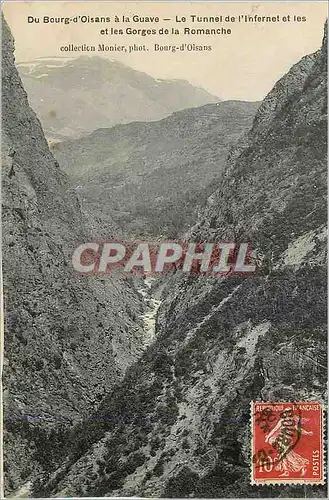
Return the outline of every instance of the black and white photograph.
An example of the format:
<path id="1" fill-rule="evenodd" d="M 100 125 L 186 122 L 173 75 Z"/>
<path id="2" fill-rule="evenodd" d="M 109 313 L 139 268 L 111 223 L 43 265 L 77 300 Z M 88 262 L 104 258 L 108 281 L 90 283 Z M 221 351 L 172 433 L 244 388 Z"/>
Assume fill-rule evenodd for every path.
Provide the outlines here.
<path id="1" fill-rule="evenodd" d="M 2 497 L 11 498 L 326 498 L 327 323 L 327 2 L 237 2 L 19 1 L 2 1 L 1 246 Z"/>

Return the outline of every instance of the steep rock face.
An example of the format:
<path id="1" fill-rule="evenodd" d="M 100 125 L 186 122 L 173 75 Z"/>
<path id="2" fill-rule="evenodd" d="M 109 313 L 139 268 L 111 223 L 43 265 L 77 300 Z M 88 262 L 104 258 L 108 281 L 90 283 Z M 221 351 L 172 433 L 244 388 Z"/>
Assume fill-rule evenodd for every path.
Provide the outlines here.
<path id="1" fill-rule="evenodd" d="M 122 495 L 180 497 L 248 497 L 325 496 L 324 488 L 308 486 L 264 486 L 260 489 L 250 486 L 250 401 L 254 399 L 273 400 L 325 400 L 326 366 L 326 273 L 325 265 L 326 119 L 326 41 L 320 51 L 298 64 L 273 89 L 258 112 L 252 130 L 232 157 L 222 177 L 221 186 L 209 200 L 205 214 L 190 234 L 201 240 L 251 239 L 260 262 L 259 271 L 252 277 L 204 278 L 185 278 L 177 273 L 168 285 L 167 293 L 158 318 L 158 338 L 137 364 L 130 368 L 123 382 L 102 403 L 96 413 L 77 428 L 67 448 L 65 461 L 47 483 L 37 489 L 36 493 L 66 496 L 81 494 L 91 496 Z M 290 80 L 293 87 L 287 93 L 281 91 Z"/>
<path id="2" fill-rule="evenodd" d="M 205 203 L 209 194 L 214 191 L 230 150 L 238 140 L 251 126 L 254 115 L 259 103 L 228 101 L 185 110 L 174 113 L 169 117 L 156 122 L 121 125 L 108 129 L 97 130 L 90 135 L 81 139 L 59 143 L 53 149 L 54 154 L 69 176 L 72 186 L 76 188 L 83 207 L 95 218 L 103 219 L 103 224 L 107 225 L 107 213 L 111 214 L 119 225 L 130 233 L 172 237 L 181 236 L 196 220 L 198 208 Z M 101 207 L 98 199 L 102 200 Z"/>
<path id="3" fill-rule="evenodd" d="M 78 202 L 48 147 L 38 120 L 28 105 L 27 97 L 14 64 L 13 41 L 7 24 L 3 20 L 2 43 L 2 113 L 3 275 L 5 322 L 4 375 L 5 418 L 6 422 L 5 447 L 6 489 L 7 493 L 54 464 L 60 450 L 49 453 L 51 442 L 56 443 L 58 436 L 63 439 L 68 426 L 89 413 L 102 397 L 123 375 L 126 367 L 138 358 L 142 349 L 142 328 L 138 317 L 142 311 L 141 299 L 133 286 L 125 280 L 91 277 L 87 280 L 74 274 L 70 261 L 70 255 L 77 244 L 88 240 L 88 234 L 83 222 Z M 109 236 L 117 231 L 114 225 L 109 230 Z"/>
<path id="4" fill-rule="evenodd" d="M 116 124 L 137 121 L 148 121 L 160 119 L 177 110 L 199 106 L 220 101 L 218 97 L 210 94 L 202 88 L 195 87 L 185 80 L 167 80 L 155 79 L 145 73 L 137 71 L 117 61 L 96 56 L 91 57 L 83 56 L 75 59 L 45 58 L 19 64 L 18 67 L 32 106 L 41 120 L 47 139 L 61 139 L 71 137 L 78 137 L 101 127 L 110 127 Z"/>

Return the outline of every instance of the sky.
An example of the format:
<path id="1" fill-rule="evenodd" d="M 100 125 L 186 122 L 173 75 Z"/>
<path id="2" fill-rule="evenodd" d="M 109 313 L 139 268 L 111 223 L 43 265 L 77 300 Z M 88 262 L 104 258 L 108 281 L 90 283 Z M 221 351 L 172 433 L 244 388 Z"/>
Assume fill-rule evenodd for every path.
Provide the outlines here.
<path id="1" fill-rule="evenodd" d="M 100 2 L 96 1 L 84 2 L 12 2 L 6 1 L 3 7 L 4 14 L 15 38 L 15 56 L 17 62 L 29 61 L 38 57 L 63 56 L 75 57 L 77 53 L 61 52 L 61 47 L 71 44 L 79 45 L 84 43 L 97 46 L 101 43 L 108 45 L 145 45 L 149 51 L 112 52 L 108 55 L 133 68 L 147 73 L 154 77 L 167 79 L 180 78 L 190 81 L 193 85 L 201 87 L 225 100 L 232 99 L 255 101 L 263 99 L 280 77 L 303 56 L 317 50 L 321 45 L 324 23 L 327 16 L 327 2 L 280 2 L 246 3 L 240 2 L 222 3 L 166 3 Z M 180 35 L 139 36 L 135 35 L 101 35 L 99 30 L 111 27 L 117 29 L 169 28 L 180 29 Z M 111 23 L 43 24 L 43 16 L 56 17 L 73 17 L 78 15 L 109 16 Z M 180 45 L 184 43 L 193 43 L 197 45 L 212 45 L 212 51 L 175 52 L 155 51 L 153 46 L 157 43 L 163 45 Z M 218 35 L 206 36 L 181 34 L 184 28 L 231 28 L 231 35 Z M 190 15 L 235 17 L 236 21 L 227 23 L 192 23 Z M 238 15 L 279 16 L 280 22 L 238 22 Z M 132 15 L 160 17 L 159 23 L 132 22 Z M 28 23 L 28 16 L 41 18 L 40 23 Z M 121 23 L 122 15 L 129 16 L 130 23 Z M 188 19 L 185 23 L 176 23 L 176 16 Z M 306 21 L 295 21 L 294 16 L 305 17 Z M 119 16 L 120 22 L 114 23 L 114 15 Z M 283 22 L 283 17 L 290 15 L 290 21 Z M 105 55 L 96 51 L 95 55 Z"/>

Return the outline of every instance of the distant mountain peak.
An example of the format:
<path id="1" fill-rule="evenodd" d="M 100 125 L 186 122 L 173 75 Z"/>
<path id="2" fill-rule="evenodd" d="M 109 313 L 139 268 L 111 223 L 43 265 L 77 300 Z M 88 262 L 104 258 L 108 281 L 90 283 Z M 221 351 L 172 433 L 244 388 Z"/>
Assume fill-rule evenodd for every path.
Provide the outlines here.
<path id="1" fill-rule="evenodd" d="M 196 107 L 220 101 L 219 97 L 211 94 L 202 88 L 196 87 L 186 80 L 174 78 L 169 80 L 153 77 L 144 72 L 136 70 L 115 59 L 98 56 L 82 55 L 76 58 L 68 57 L 46 57 L 18 63 L 17 66 L 28 94 L 31 105 L 41 120 L 46 136 L 51 139 L 76 138 L 91 132 L 97 128 L 108 127 L 118 124 L 139 121 L 152 121 L 161 119 L 179 110 Z"/>

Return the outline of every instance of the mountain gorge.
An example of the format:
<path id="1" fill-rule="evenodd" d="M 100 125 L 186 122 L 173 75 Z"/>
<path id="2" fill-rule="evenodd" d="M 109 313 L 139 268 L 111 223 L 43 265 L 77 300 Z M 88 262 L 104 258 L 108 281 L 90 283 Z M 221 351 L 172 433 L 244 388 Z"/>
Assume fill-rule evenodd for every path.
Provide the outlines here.
<path id="1" fill-rule="evenodd" d="M 157 95 L 154 82 L 140 74 L 138 92 L 130 93 L 132 112 L 151 112 L 145 119 L 159 121 L 114 125 L 119 88 L 125 88 L 128 68 L 97 58 L 93 63 L 105 73 L 102 81 L 87 57 L 64 63 L 20 68 L 26 92 L 14 63 L 14 43 L 6 22 L 2 24 L 2 164 L 3 276 L 5 327 L 4 369 L 5 449 L 6 496 L 59 497 L 144 497 L 149 498 L 326 497 L 326 486 L 298 485 L 250 486 L 250 401 L 326 401 L 327 303 L 326 247 L 327 141 L 327 34 L 320 50 L 296 63 L 277 83 L 261 104 L 231 101 L 218 103 L 183 86 L 182 93 L 166 92 L 168 81 Z M 251 242 L 258 268 L 253 275 L 189 276 L 178 270 L 151 284 L 128 277 L 76 275 L 70 263 L 72 248 L 97 236 L 108 239 L 140 234 L 152 237 L 181 235 L 187 229 L 186 240 L 201 242 Z M 50 151 L 39 120 L 29 104 L 27 95 L 41 118 L 47 137 L 62 139 L 98 128 L 87 137 L 55 143 Z M 56 98 L 58 88 L 68 96 L 48 119 L 51 88 Z M 89 122 L 78 113 L 98 97 L 95 115 L 88 109 Z M 89 84 L 73 96 L 77 78 L 81 79 L 81 67 Z M 38 109 L 34 85 L 40 85 L 45 103 Z M 60 115 L 67 105 L 75 108 L 69 122 Z M 201 107 L 175 112 L 179 103 L 193 107 L 192 101 Z M 99 84 L 106 79 L 107 83 L 101 94 Z M 121 120 L 141 119 L 135 114 Z M 152 303 L 152 312 L 147 309 L 145 301 Z M 135 71 L 129 75 L 136 85 Z"/>
<path id="2" fill-rule="evenodd" d="M 34 488 L 37 496 L 77 496 L 210 497 L 326 497 L 325 487 L 306 485 L 250 486 L 250 400 L 325 401 L 327 335 L 326 302 L 326 247 L 327 59 L 327 41 L 325 36 L 321 50 L 297 63 L 274 87 L 260 106 L 250 131 L 232 152 L 218 183 L 218 188 L 210 198 L 199 220 L 189 233 L 189 238 L 201 241 L 251 241 L 258 264 L 257 272 L 253 276 L 188 277 L 177 271 L 166 283 L 157 319 L 157 338 L 138 362 L 129 368 L 124 379 L 104 398 L 95 412 L 74 428 L 64 447 L 62 465 Z"/>
<path id="3" fill-rule="evenodd" d="M 133 69 L 115 60 L 94 56 L 82 56 L 78 58 L 42 58 L 18 64 L 18 69 L 29 97 L 29 102 L 41 121 L 46 137 L 51 140 L 79 137 L 102 127 L 110 127 L 119 123 L 127 123 L 135 121 L 149 121 L 158 120 L 178 110 L 218 102 L 219 98 L 210 94 L 204 90 L 193 86 L 185 80 L 167 80 L 155 79 L 145 73 Z"/>
<path id="4" fill-rule="evenodd" d="M 110 216 L 127 234 L 152 237 L 180 237 L 196 220 L 198 209 L 204 205 L 209 195 L 214 191 L 230 150 L 238 140 L 251 126 L 258 103 L 238 101 L 228 101 L 172 113 L 170 117 L 155 122 L 121 125 L 108 129 L 100 129 L 81 139 L 57 143 L 52 150 L 58 161 L 69 177 L 71 185 L 76 191 L 85 212 L 105 230 Z"/>

